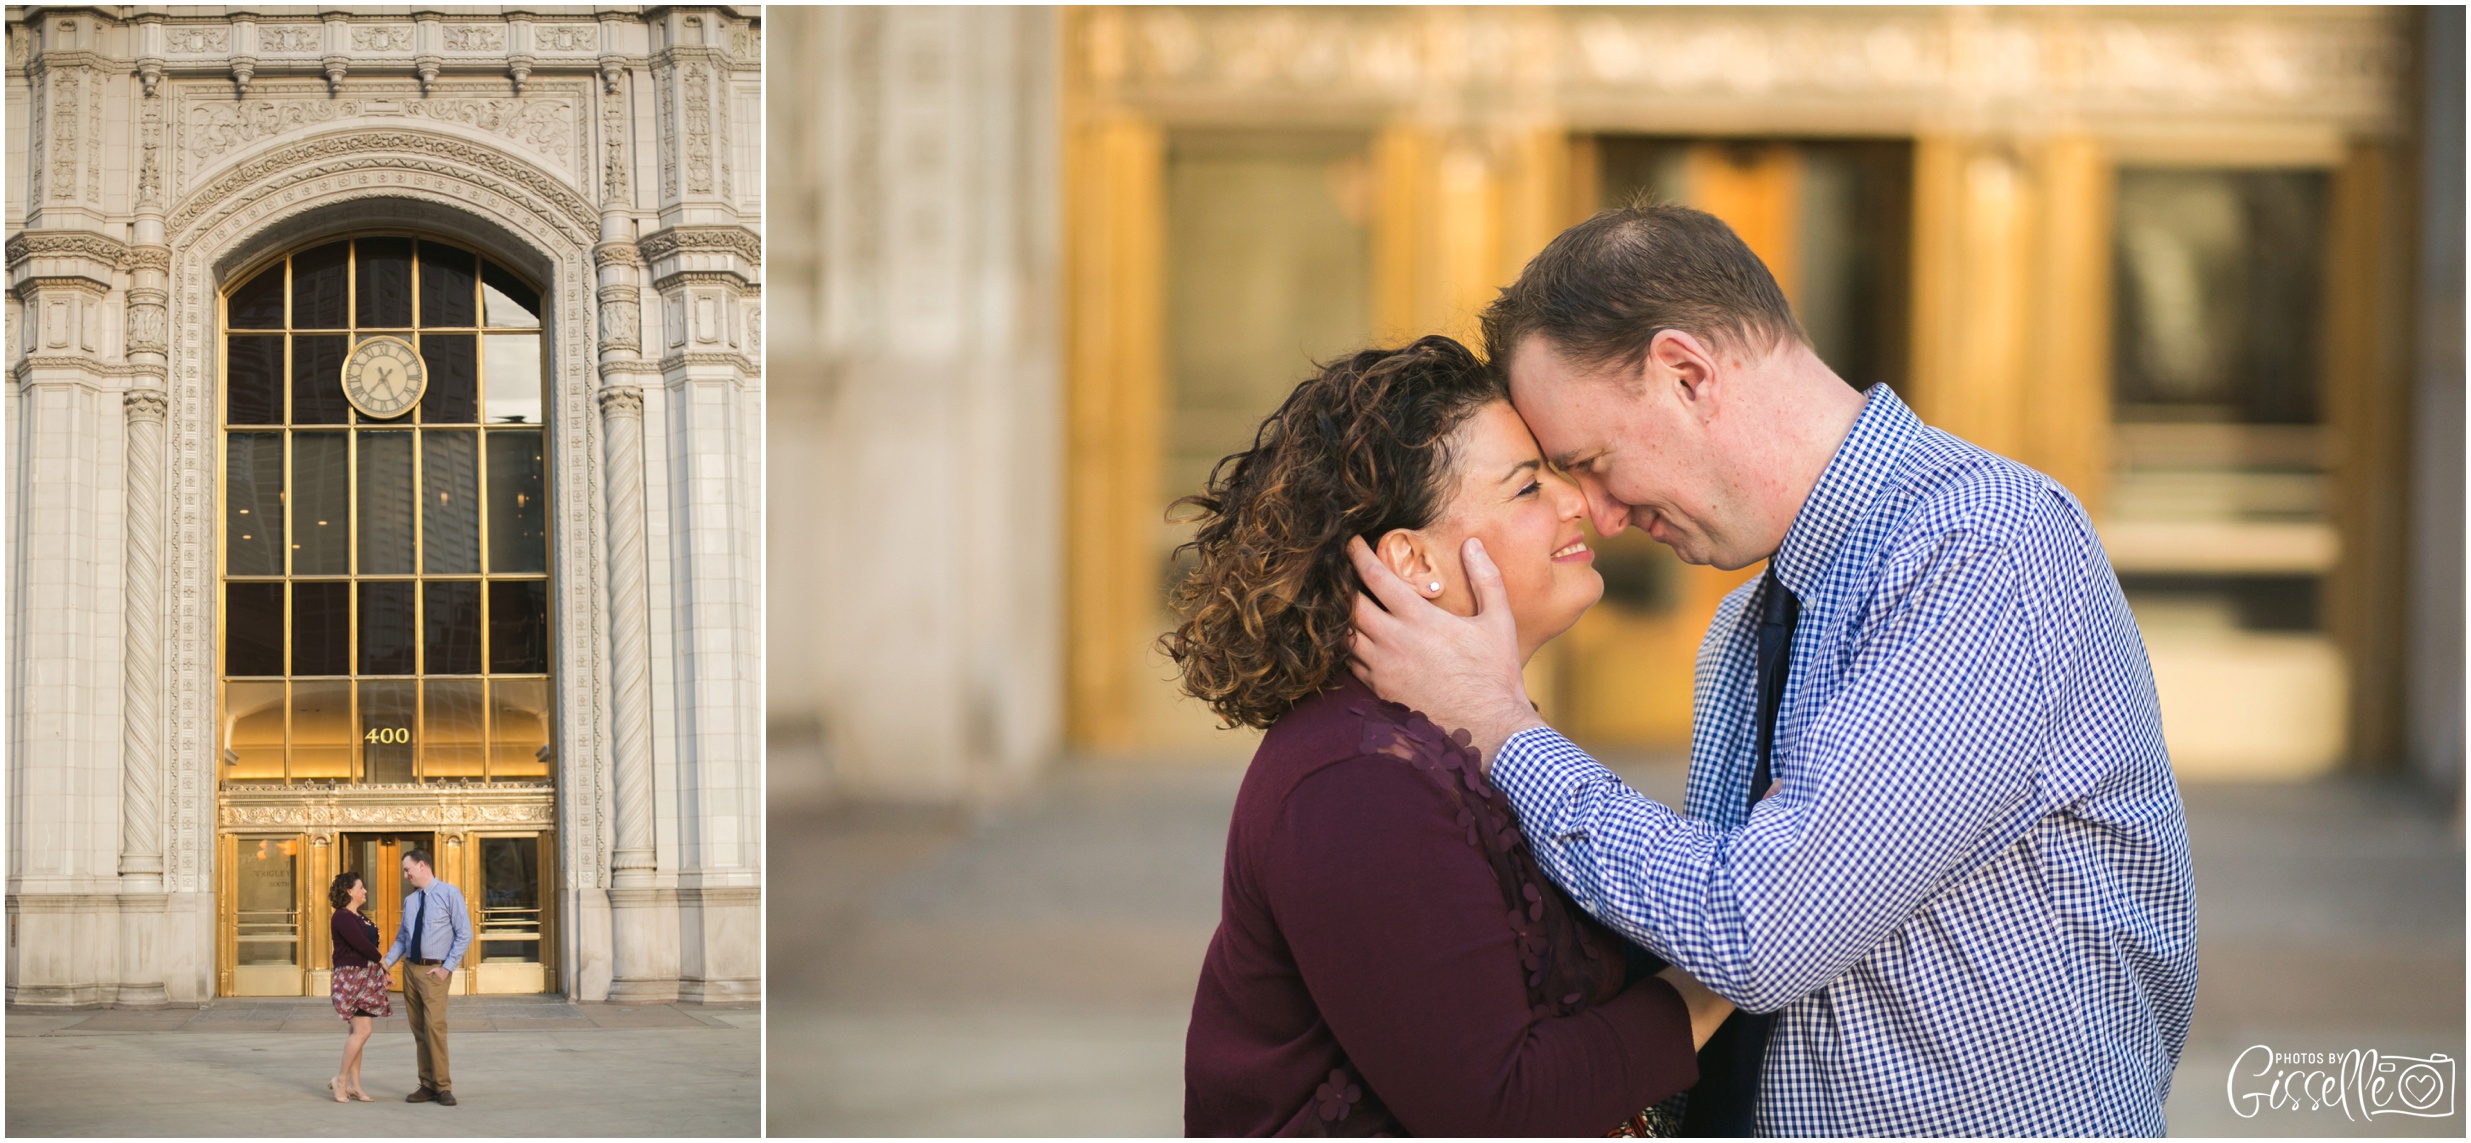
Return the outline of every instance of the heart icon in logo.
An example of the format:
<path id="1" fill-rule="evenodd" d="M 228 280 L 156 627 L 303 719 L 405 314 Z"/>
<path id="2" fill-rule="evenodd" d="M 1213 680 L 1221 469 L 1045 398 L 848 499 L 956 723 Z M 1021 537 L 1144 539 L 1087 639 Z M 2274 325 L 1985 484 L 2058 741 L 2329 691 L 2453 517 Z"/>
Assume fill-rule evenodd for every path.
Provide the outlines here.
<path id="1" fill-rule="evenodd" d="M 2433 1105 L 2441 1093 L 2442 1081 L 2435 1071 L 2424 1064 L 2407 1069 L 2398 1079 L 2398 1087 L 2405 1103 L 2412 1108 L 2425 1108 Z"/>

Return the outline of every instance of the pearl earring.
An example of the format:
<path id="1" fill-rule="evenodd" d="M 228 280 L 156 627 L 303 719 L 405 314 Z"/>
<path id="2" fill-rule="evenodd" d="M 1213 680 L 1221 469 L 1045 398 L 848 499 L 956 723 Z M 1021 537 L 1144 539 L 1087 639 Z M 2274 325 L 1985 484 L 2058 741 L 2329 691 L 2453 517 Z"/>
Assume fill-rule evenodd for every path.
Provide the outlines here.
<path id="1" fill-rule="evenodd" d="M 1428 584 L 1427 589 L 1429 593 L 1439 594 L 1443 587 L 1442 582 L 1434 581 Z"/>

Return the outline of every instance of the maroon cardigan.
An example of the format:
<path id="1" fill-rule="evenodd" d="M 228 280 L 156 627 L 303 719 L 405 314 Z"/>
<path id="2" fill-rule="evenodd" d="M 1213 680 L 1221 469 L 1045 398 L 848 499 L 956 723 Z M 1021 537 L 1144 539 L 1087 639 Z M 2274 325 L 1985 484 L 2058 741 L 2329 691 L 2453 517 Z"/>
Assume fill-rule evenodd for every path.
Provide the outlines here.
<path id="1" fill-rule="evenodd" d="M 1352 677 L 1299 705 L 1268 732 L 1240 788 L 1228 838 L 1220 924 L 1205 957 L 1186 1046 L 1186 1130 L 1189 1135 L 1601 1135 L 1697 1081 L 1697 1065 L 1686 1007 L 1671 986 L 1651 976 L 1625 988 L 1624 946 L 1541 876 L 1505 800 L 1481 775 L 1473 752 L 1406 708 L 1380 701 Z"/>
<path id="2" fill-rule="evenodd" d="M 377 930 L 374 923 L 347 908 L 336 908 L 330 919 L 333 968 L 354 967 L 382 963 L 385 954 L 376 944 Z"/>

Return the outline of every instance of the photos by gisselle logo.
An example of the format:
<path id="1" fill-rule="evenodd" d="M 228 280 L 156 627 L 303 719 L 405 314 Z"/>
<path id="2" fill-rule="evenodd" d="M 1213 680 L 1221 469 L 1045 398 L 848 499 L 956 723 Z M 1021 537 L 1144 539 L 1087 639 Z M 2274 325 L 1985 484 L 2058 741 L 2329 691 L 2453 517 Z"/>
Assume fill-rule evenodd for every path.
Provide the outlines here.
<path id="1" fill-rule="evenodd" d="M 2284 1052 L 2260 1043 L 2245 1050 L 2233 1061 L 2226 1087 L 2233 1112 L 2246 1119 L 2272 1112 L 2337 1112 L 2358 1123 L 2384 1116 L 2443 1118 L 2457 1114 L 2458 1061 L 2440 1052 L 2418 1057 L 2385 1054 L 2373 1049 L 2351 1049 L 2329 1052 Z"/>

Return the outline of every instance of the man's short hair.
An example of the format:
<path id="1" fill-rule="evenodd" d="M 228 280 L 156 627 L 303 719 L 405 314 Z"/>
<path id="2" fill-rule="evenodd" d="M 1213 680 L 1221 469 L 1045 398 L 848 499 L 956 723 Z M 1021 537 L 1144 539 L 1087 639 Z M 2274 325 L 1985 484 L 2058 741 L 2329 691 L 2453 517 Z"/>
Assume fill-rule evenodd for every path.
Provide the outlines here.
<path id="1" fill-rule="evenodd" d="M 1481 318 L 1487 357 L 1496 369 L 1506 370 L 1511 356 L 1529 334 L 1540 334 L 1567 360 L 1589 369 L 1639 363 L 1657 334 L 1669 328 L 1744 350 L 1763 352 L 1787 340 L 1808 341 L 1772 273 L 1725 222 L 1700 210 L 1641 199 L 1621 208 L 1605 210 L 1559 234 L 1486 309 Z"/>
<path id="2" fill-rule="evenodd" d="M 403 860 L 407 862 L 417 862 L 434 870 L 434 864 L 430 854 L 425 848 L 413 848 L 403 854 Z"/>

